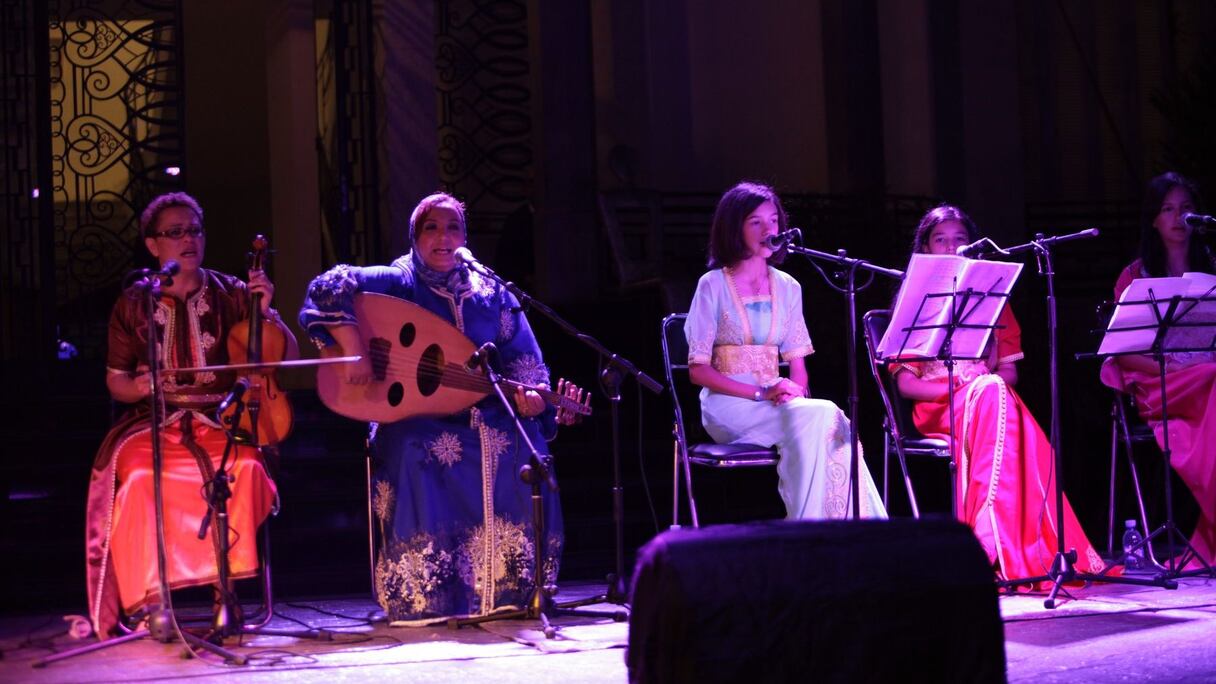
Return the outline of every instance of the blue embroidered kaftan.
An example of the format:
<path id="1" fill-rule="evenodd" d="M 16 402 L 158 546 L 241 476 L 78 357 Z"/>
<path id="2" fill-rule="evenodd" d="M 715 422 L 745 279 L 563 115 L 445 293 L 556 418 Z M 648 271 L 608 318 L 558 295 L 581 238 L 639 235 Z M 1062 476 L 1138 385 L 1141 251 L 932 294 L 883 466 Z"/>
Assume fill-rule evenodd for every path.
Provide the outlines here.
<path id="1" fill-rule="evenodd" d="M 373 426 L 375 462 L 372 503 L 381 542 L 375 570 L 375 593 L 391 622 L 424 622 L 451 615 L 484 614 L 509 605 L 522 606 L 533 588 L 533 540 L 529 486 L 519 481 L 519 467 L 528 463 L 528 452 L 498 398 L 493 393 L 468 410 L 445 418 L 419 417 Z M 529 325 L 513 295 L 472 272 L 468 287 L 453 292 L 425 284 L 408 254 L 387 266 L 368 267 L 338 266 L 312 281 L 299 321 L 319 345 L 335 344 L 328 326 L 353 323 L 353 299 L 356 292 L 378 292 L 411 301 L 453 323 L 477 346 L 493 341 L 500 352 L 504 376 L 530 384 L 549 383 L 549 374 Z M 545 581 L 555 581 L 562 540 L 561 518 L 557 494 L 543 486 L 546 534 Z M 540 452 L 547 453 L 541 425 L 551 434 L 555 429 L 552 408 L 535 419 L 522 419 L 531 440 Z"/>

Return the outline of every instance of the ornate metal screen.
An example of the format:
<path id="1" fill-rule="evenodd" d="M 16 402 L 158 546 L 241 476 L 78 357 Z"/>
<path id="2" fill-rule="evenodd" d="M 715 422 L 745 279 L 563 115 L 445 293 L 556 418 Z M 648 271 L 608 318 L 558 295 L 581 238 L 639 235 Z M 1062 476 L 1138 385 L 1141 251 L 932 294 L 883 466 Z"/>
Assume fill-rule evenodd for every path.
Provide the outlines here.
<path id="1" fill-rule="evenodd" d="M 138 231 L 138 213 L 155 194 L 181 187 L 185 181 L 180 11 L 178 0 L 136 0 L 101 2 L 62 0 L 48 3 L 50 110 L 50 150 L 51 192 L 55 307 L 60 337 L 76 344 L 84 356 L 99 356 L 104 346 L 108 312 L 124 274 L 143 257 Z"/>
<path id="2" fill-rule="evenodd" d="M 439 142 L 440 180 L 445 187 L 469 204 L 469 229 L 481 234 L 499 232 L 506 217 L 529 202 L 533 167 L 530 68 L 527 0 L 480 2 L 476 0 L 436 0 L 437 48 L 436 62 L 439 103 Z"/>

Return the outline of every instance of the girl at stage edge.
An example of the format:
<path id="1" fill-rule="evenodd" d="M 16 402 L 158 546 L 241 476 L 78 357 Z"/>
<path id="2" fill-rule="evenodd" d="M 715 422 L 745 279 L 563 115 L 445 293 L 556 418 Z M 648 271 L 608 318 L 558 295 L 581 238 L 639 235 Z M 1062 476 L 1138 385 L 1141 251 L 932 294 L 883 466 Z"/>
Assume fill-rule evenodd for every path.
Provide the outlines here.
<path id="1" fill-rule="evenodd" d="M 1170 463 L 1193 494 L 1201 513 L 1190 542 L 1202 559 L 1209 564 L 1216 563 L 1216 409 L 1216 355 L 1209 352 L 1181 352 L 1167 354 L 1164 387 L 1169 414 Z M 1141 213 L 1141 245 L 1139 257 L 1122 271 L 1115 285 L 1116 301 L 1135 279 L 1157 277 L 1178 277 L 1190 272 L 1215 273 L 1216 265 L 1212 252 L 1195 237 L 1193 229 L 1182 220 L 1185 213 L 1203 212 L 1202 199 L 1194 182 L 1176 173 L 1168 172 L 1152 179 L 1147 188 Z M 1104 384 L 1132 395 L 1140 415 L 1153 429 L 1158 445 L 1163 445 L 1162 386 L 1157 359 L 1147 356 L 1130 355 L 1114 357 L 1105 361 L 1100 375 Z M 1193 558 L 1185 569 L 1197 569 L 1203 566 Z"/>

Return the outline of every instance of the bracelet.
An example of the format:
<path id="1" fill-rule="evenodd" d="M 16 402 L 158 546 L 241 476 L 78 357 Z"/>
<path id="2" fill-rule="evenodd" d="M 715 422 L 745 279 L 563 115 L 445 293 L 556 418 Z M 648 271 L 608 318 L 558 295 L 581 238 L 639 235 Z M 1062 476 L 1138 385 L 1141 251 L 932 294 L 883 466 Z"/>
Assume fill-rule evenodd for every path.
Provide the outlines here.
<path id="1" fill-rule="evenodd" d="M 753 401 L 757 402 L 762 401 L 767 388 L 759 385 L 753 394 Z"/>

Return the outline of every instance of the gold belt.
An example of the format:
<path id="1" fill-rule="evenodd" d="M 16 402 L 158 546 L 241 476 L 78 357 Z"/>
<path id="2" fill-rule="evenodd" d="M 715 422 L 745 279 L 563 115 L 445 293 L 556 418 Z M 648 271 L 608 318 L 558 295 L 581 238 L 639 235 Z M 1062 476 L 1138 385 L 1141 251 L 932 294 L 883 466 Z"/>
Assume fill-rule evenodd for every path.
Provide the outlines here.
<path id="1" fill-rule="evenodd" d="M 774 345 L 718 345 L 713 348 L 711 363 L 713 368 L 727 376 L 745 373 L 753 373 L 762 382 L 778 378 L 778 348 Z"/>
<path id="2" fill-rule="evenodd" d="M 226 395 L 213 393 L 202 393 L 196 394 L 173 392 L 165 392 L 164 397 L 166 403 L 176 408 L 193 409 L 205 408 L 217 405 L 224 399 Z"/>

